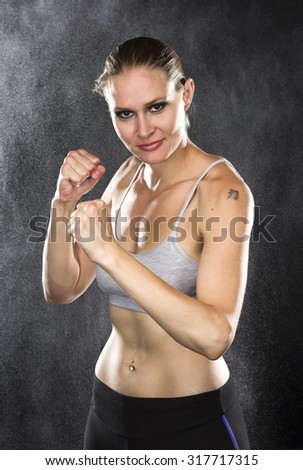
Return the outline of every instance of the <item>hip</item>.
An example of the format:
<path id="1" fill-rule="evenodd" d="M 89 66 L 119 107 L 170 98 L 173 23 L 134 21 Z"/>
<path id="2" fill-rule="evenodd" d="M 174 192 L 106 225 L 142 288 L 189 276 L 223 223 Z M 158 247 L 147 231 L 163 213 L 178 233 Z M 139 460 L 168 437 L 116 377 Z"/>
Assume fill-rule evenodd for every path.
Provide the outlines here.
<path id="1" fill-rule="evenodd" d="M 245 423 L 234 383 L 231 378 L 219 389 L 195 395 L 172 398 L 141 398 L 124 395 L 113 390 L 95 377 L 94 381 L 90 413 L 86 431 L 87 441 L 86 448 L 96 448 L 117 449 L 121 448 L 140 449 L 249 449 Z"/>

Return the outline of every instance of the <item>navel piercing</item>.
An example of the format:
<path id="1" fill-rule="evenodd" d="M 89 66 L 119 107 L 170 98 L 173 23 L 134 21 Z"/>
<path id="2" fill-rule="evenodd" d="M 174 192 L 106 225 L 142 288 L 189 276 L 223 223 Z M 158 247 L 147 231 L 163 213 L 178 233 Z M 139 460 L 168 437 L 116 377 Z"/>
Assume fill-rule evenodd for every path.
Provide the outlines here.
<path id="1" fill-rule="evenodd" d="M 133 371 L 136 370 L 134 365 L 132 365 L 136 362 L 133 360 L 132 360 L 130 365 L 129 366 L 129 371 Z"/>

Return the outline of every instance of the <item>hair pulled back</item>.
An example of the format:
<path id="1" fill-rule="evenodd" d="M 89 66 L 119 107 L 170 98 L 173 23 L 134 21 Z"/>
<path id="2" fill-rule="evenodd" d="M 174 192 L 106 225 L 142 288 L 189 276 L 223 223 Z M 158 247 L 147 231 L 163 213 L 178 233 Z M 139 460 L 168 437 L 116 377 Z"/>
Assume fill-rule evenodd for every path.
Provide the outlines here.
<path id="1" fill-rule="evenodd" d="M 146 37 L 136 37 L 128 40 L 116 46 L 106 58 L 103 72 L 95 82 L 94 92 L 105 97 L 105 91 L 111 77 L 122 73 L 130 68 L 144 66 L 154 69 L 158 68 L 167 74 L 168 78 L 173 80 L 177 89 L 179 89 L 186 83 L 185 74 L 179 55 L 169 45 L 157 39 Z"/>

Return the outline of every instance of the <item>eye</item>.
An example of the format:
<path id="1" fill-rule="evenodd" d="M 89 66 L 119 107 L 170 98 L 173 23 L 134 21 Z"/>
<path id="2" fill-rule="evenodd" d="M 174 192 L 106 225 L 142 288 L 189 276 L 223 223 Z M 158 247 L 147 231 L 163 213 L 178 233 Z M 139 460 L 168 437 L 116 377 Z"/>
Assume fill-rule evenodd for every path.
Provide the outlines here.
<path id="1" fill-rule="evenodd" d="M 128 119 L 134 115 L 134 113 L 130 111 L 120 111 L 115 113 L 118 118 L 124 120 Z"/>
<path id="2" fill-rule="evenodd" d="M 155 113 L 159 112 L 163 110 L 167 104 L 166 102 L 161 102 L 163 103 L 158 103 L 154 104 L 149 108 L 149 112 L 154 113 Z"/>

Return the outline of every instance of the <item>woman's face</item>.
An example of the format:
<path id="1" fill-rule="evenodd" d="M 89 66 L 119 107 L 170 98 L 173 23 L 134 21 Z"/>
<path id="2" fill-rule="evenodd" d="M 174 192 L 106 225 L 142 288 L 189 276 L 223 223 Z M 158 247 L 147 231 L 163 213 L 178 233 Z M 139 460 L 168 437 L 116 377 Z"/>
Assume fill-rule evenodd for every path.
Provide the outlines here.
<path id="1" fill-rule="evenodd" d="M 169 158 L 180 145 L 185 145 L 187 138 L 185 126 L 185 111 L 189 106 L 188 94 L 182 89 L 177 91 L 174 82 L 168 79 L 166 73 L 158 69 L 143 68 L 132 68 L 112 78 L 105 93 L 114 127 L 118 136 L 130 152 L 146 163 L 159 163 Z M 185 85 L 184 89 L 189 87 Z"/>

